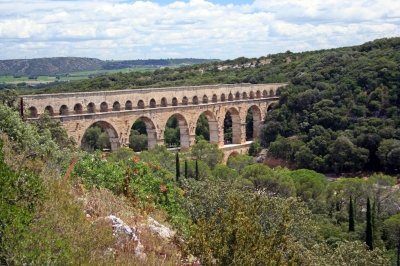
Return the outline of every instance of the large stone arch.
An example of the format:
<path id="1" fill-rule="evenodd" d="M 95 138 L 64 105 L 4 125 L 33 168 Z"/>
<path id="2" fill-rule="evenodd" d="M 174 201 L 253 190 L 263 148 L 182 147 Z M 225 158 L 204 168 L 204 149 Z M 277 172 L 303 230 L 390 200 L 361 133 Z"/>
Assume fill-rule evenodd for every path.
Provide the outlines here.
<path id="1" fill-rule="evenodd" d="M 172 116 L 175 116 L 178 122 L 180 131 L 180 145 L 181 151 L 189 151 L 192 144 L 190 133 L 188 120 L 185 117 L 185 116 L 179 113 L 171 113 L 167 116 L 165 116 L 166 120 L 162 122 L 162 124 L 164 128 L 167 123 L 168 119 Z"/>
<path id="2" fill-rule="evenodd" d="M 245 143 L 245 123 L 242 123 L 239 111 L 235 107 L 231 107 L 225 110 L 225 116 L 228 111 L 229 111 L 231 115 L 232 121 L 232 144 L 238 144 Z M 222 122 L 222 126 L 223 128 L 223 124 Z"/>
<path id="3" fill-rule="evenodd" d="M 207 118 L 209 127 L 210 137 L 210 143 L 212 144 L 216 144 L 220 145 L 220 142 L 223 143 L 223 137 L 221 141 L 220 137 L 219 124 L 217 119 L 214 113 L 209 110 L 206 110 L 198 115 L 196 120 L 195 122 L 196 124 L 201 114 L 204 114 Z"/>
<path id="4" fill-rule="evenodd" d="M 151 148 L 158 144 L 157 139 L 157 132 L 156 125 L 151 118 L 150 118 L 146 116 L 139 116 L 141 117 L 136 117 L 136 118 L 132 123 L 129 129 L 130 130 L 131 129 L 133 124 L 135 123 L 137 119 L 141 119 L 144 123 L 146 127 L 146 129 L 148 140 L 148 148 Z"/>
<path id="5" fill-rule="evenodd" d="M 247 107 L 246 114 L 249 109 L 252 111 L 253 121 L 253 140 L 256 136 L 257 138 L 258 131 L 261 124 L 262 118 L 262 112 L 259 106 L 255 105 L 253 105 L 248 108 Z"/>
<path id="6" fill-rule="evenodd" d="M 117 151 L 121 144 L 119 140 L 119 134 L 115 126 L 110 123 L 110 122 L 103 120 L 100 120 L 96 121 L 90 121 L 90 122 L 86 124 L 83 134 L 94 124 L 96 123 L 100 124 L 102 128 L 106 131 L 109 137 L 110 142 L 111 146 L 111 151 Z M 78 140 L 77 140 L 79 144 L 82 141 L 83 135 L 79 136 Z"/>

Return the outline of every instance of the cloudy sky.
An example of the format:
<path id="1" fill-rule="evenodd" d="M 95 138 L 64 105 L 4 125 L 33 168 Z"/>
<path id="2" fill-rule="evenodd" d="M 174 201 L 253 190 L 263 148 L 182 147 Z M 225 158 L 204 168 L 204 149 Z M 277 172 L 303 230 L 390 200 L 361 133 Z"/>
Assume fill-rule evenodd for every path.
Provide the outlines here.
<path id="1" fill-rule="evenodd" d="M 254 57 L 290 50 L 295 52 L 355 45 L 378 38 L 400 36 L 400 0 L 394 0 L 204 0 L 154 0 L 138 1 L 100 0 L 96 1 L 52 0 L 0 0 L 0 59 L 10 59 L 67 56 L 90 57 L 102 59 L 115 59 L 184 58 L 183 57 L 233 59 L 241 56 Z"/>

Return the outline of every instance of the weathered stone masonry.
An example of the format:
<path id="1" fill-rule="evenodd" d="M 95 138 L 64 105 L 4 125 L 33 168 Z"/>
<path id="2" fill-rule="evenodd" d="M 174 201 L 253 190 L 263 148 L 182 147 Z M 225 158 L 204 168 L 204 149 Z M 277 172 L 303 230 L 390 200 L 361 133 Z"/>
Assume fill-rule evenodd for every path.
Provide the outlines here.
<path id="1" fill-rule="evenodd" d="M 109 135 L 113 152 L 121 146 L 128 146 L 130 130 L 134 122 L 140 117 L 146 125 L 150 148 L 156 144 L 164 145 L 164 132 L 167 120 L 174 114 L 180 124 L 181 150 L 189 150 L 195 142 L 195 129 L 198 118 L 203 113 L 207 116 L 210 129 L 210 143 L 217 143 L 220 148 L 224 147 L 224 136 L 223 124 L 226 113 L 230 111 L 232 118 L 232 143 L 237 144 L 246 144 L 246 138 L 245 128 L 247 110 L 251 109 L 253 113 L 254 136 L 257 134 L 259 126 L 271 104 L 277 102 L 279 97 L 275 95 L 278 88 L 287 84 L 276 83 L 272 84 L 239 84 L 162 88 L 157 88 L 111 91 L 35 95 L 23 96 L 24 101 L 30 113 L 31 119 L 35 119 L 46 110 L 52 115 L 54 119 L 59 119 L 65 127 L 69 135 L 80 143 L 85 132 L 93 123 L 100 122 Z"/>

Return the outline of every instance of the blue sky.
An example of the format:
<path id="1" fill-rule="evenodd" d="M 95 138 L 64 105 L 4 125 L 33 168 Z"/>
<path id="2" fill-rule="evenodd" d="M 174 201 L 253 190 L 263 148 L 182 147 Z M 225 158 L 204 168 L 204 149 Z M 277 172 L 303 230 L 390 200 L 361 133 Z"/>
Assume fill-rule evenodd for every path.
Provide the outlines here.
<path id="1" fill-rule="evenodd" d="M 34 58 L 43 57 L 70 56 L 89 57 L 106 59 L 184 58 L 182 57 L 233 59 L 241 56 L 256 57 L 289 50 L 297 52 L 355 45 L 379 38 L 400 36 L 400 0 L 259 0 L 250 1 L 208 0 L 196 0 L 176 1 L 172 0 L 136 1 L 102 0 L 93 1 L 9 0 L 0 0 L 0 59 Z"/>

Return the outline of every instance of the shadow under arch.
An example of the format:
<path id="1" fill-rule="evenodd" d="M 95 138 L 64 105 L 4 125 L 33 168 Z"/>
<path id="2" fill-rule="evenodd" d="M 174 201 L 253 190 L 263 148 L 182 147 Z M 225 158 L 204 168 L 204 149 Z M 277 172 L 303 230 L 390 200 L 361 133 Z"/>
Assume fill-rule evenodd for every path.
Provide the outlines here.
<path id="1" fill-rule="evenodd" d="M 228 111 L 230 114 L 232 125 L 231 124 L 232 130 L 232 144 L 241 144 L 242 142 L 242 138 L 241 121 L 240 117 L 239 112 L 235 107 L 232 107 L 227 110 L 226 109 L 225 119 L 226 121 Z"/>
<path id="2" fill-rule="evenodd" d="M 101 120 L 93 123 L 88 126 L 85 130 L 85 135 L 89 128 L 96 125 L 101 127 L 102 131 L 106 132 L 109 138 L 111 151 L 117 151 L 120 146 L 120 143 L 118 133 L 114 126 L 110 123 L 106 121 Z M 85 147 L 85 139 L 83 136 L 79 141 L 81 142 L 81 146 Z"/>

